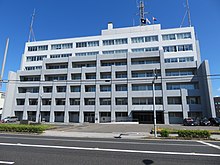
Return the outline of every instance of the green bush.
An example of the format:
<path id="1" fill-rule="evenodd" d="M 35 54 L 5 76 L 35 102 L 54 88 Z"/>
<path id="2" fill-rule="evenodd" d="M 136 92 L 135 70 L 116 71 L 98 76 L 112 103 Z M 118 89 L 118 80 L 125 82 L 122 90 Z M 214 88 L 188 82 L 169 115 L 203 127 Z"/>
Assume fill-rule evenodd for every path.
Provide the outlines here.
<path id="1" fill-rule="evenodd" d="M 44 132 L 47 128 L 48 130 L 48 127 L 44 125 L 26 125 L 10 124 L 0 124 L 0 131 L 3 132 L 19 132 L 34 133 L 43 133 L 43 130 Z"/>
<path id="2" fill-rule="evenodd" d="M 210 138 L 210 134 L 211 135 L 209 131 L 205 130 L 180 130 L 178 131 L 178 135 L 179 137 L 188 138 Z"/>
<path id="3" fill-rule="evenodd" d="M 160 132 L 161 137 L 169 137 L 169 131 L 166 129 L 162 129 Z"/>

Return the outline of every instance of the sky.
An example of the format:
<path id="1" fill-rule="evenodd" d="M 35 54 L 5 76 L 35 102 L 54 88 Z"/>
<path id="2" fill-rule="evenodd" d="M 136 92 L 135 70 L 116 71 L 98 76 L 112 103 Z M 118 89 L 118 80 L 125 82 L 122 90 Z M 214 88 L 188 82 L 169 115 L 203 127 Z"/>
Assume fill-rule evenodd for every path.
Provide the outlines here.
<path id="1" fill-rule="evenodd" d="M 35 8 L 36 14 L 33 27 L 35 35 L 36 41 L 44 40 L 68 38 L 88 36 L 100 35 L 102 29 L 107 29 L 107 22 L 113 22 L 114 27 L 127 27 L 139 24 L 137 1 L 139 0 L 0 0 L 0 64 L 2 63 L 7 36 L 10 38 L 7 60 L 3 79 L 7 80 L 9 70 L 10 71 L 19 71 L 22 54 L 24 51 L 25 43 L 28 39 L 31 16 Z M 202 60 L 209 60 L 211 75 L 220 74 L 220 65 L 219 67 L 220 55 L 219 51 L 220 45 L 220 0 L 189 0 L 192 24 L 195 28 L 197 37 L 200 43 L 201 56 Z M 153 16 L 157 18 L 157 23 L 161 24 L 163 29 L 170 28 L 178 28 L 180 25 L 186 10 L 184 6 L 186 0 L 145 0 L 145 10 L 150 13 L 146 16 L 150 19 Z M 212 84 L 213 96 L 220 96 L 220 79 L 218 75 L 217 77 L 212 77 Z M 186 19 L 183 26 L 187 26 L 187 21 Z M 2 89 L 5 90 L 5 84 Z"/>

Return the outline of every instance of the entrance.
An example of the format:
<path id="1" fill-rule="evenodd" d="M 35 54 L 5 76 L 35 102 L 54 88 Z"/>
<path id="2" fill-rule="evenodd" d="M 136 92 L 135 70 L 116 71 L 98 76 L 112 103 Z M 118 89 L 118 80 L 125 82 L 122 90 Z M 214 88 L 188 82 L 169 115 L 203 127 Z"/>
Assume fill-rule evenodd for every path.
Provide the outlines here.
<path id="1" fill-rule="evenodd" d="M 95 112 L 84 112 L 84 122 L 95 123 Z"/>
<path id="2" fill-rule="evenodd" d="M 154 123 L 153 118 L 153 112 L 148 112 L 138 111 L 134 111 L 133 113 L 132 111 L 133 120 L 135 120 L 139 121 L 140 124 L 152 124 Z M 158 124 L 163 124 L 164 122 L 164 116 L 163 112 L 156 112 L 157 125 Z"/>

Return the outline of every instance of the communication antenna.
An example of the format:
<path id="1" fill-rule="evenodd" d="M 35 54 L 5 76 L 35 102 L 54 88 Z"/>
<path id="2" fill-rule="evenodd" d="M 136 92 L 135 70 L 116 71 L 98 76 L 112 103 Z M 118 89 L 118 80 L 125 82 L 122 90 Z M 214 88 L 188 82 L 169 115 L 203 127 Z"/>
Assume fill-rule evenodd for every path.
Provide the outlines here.
<path id="1" fill-rule="evenodd" d="M 144 9 L 144 2 L 142 1 L 141 0 L 138 7 L 139 11 L 139 14 L 138 12 L 140 19 L 140 26 L 143 26 L 147 24 L 145 23 L 147 23 L 145 18 L 145 14 L 148 14 L 148 12 L 145 12 Z"/>
<path id="2" fill-rule="evenodd" d="M 188 15 L 188 26 L 191 27 L 192 26 L 191 21 L 190 10 L 188 0 L 186 0 L 186 4 L 185 8 L 186 6 L 186 11 L 182 20 L 180 27 L 182 27 L 185 19 L 186 15 Z"/>
<path id="3" fill-rule="evenodd" d="M 32 17 L 30 27 L 29 35 L 28 42 L 36 41 L 33 29 L 33 25 L 35 16 L 35 8 L 32 15 Z"/>

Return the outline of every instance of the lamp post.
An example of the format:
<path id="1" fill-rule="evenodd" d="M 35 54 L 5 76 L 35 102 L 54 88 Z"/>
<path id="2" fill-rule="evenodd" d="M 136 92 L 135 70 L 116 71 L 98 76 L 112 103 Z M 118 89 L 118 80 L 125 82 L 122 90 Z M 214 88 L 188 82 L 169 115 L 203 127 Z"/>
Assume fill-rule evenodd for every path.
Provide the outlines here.
<path id="1" fill-rule="evenodd" d="M 155 106 L 156 102 L 155 95 L 155 81 L 157 78 L 157 70 L 156 67 L 153 71 L 153 75 L 154 75 L 152 83 L 153 90 L 152 88 L 153 92 L 153 106 L 154 120 L 154 137 L 157 137 L 157 133 L 156 120 L 156 110 Z"/>

